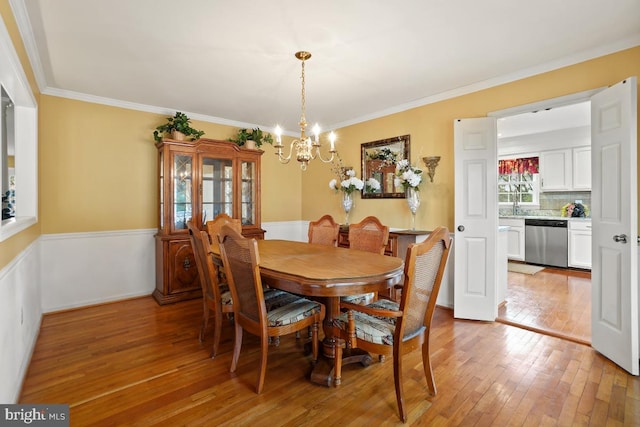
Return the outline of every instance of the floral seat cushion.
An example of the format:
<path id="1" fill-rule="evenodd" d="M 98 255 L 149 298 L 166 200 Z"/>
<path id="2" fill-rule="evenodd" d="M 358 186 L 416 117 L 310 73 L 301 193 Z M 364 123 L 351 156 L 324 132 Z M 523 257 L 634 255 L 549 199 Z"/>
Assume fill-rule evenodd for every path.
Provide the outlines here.
<path id="1" fill-rule="evenodd" d="M 357 339 L 379 344 L 389 345 L 393 345 L 393 336 L 395 329 L 395 318 L 373 316 L 353 310 L 356 330 L 355 331 Z M 367 305 L 368 307 L 391 310 L 399 310 L 399 304 L 395 302 L 384 299 L 379 300 Z M 343 313 L 334 320 L 334 326 L 346 331 L 348 330 L 348 320 L 347 313 Z"/>
<path id="2" fill-rule="evenodd" d="M 345 296 L 341 297 L 341 301 L 349 302 L 350 303 L 362 305 L 367 305 L 372 303 L 375 297 L 375 293 L 370 293 Z"/>
<path id="3" fill-rule="evenodd" d="M 321 311 L 321 307 L 319 303 L 298 296 L 287 292 L 276 290 L 272 290 L 265 292 L 265 302 L 267 309 L 267 321 L 269 327 L 278 326 L 283 326 L 288 325 L 312 316 Z"/>

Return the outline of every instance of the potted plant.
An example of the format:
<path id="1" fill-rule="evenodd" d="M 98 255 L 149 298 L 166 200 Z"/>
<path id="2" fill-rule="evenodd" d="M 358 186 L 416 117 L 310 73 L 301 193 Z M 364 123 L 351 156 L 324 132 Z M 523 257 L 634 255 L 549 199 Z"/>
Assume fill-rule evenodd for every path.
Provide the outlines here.
<path id="1" fill-rule="evenodd" d="M 153 133 L 155 141 L 160 142 L 164 134 L 170 134 L 173 139 L 182 140 L 186 137 L 190 137 L 192 141 L 198 139 L 204 135 L 204 131 L 202 131 L 192 128 L 190 124 L 190 120 L 186 114 L 180 112 L 176 112 L 174 117 L 168 117 L 166 123 L 157 127 Z"/>
<path id="2" fill-rule="evenodd" d="M 245 146 L 250 149 L 259 148 L 265 143 L 273 144 L 273 138 L 271 134 L 267 132 L 263 132 L 260 128 L 256 127 L 257 128 L 249 129 L 243 128 L 238 130 L 235 138 L 231 138 L 228 140 L 234 142 L 240 146 Z"/>

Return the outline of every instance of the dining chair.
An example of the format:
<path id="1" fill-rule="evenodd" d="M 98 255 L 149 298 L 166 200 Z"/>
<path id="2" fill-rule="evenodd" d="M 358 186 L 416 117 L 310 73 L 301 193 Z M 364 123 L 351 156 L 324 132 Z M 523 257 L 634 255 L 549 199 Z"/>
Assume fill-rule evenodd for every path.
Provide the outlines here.
<path id="1" fill-rule="evenodd" d="M 220 213 L 213 219 L 206 222 L 205 225 L 206 230 L 211 239 L 211 243 L 217 246 L 218 244 L 218 235 L 221 229 L 225 225 L 231 225 L 234 229 L 240 233 L 242 233 L 242 227 L 241 220 L 237 218 L 233 218 L 225 213 Z"/>
<path id="2" fill-rule="evenodd" d="M 207 287 L 207 292 L 205 296 L 207 307 L 213 314 L 213 328 L 214 332 L 213 343 L 211 358 L 214 358 L 217 354 L 222 333 L 222 325 L 224 317 L 230 318 L 233 313 L 233 300 L 227 283 L 223 273 L 221 263 L 218 258 L 214 256 L 215 252 L 213 246 L 218 245 L 217 234 L 215 244 L 209 235 L 206 231 L 200 231 L 200 239 L 204 250 Z M 204 338 L 204 330 L 201 334 L 201 342 Z M 208 322 L 204 322 L 204 329 L 206 329 Z M 207 320 L 210 312 L 206 312 Z"/>
<path id="3" fill-rule="evenodd" d="M 421 346 L 423 367 L 430 395 L 436 395 L 436 388 L 430 358 L 429 341 L 434 311 L 452 240 L 447 227 L 438 227 L 421 243 L 412 244 L 408 247 L 405 261 L 403 290 L 399 303 L 384 298 L 365 306 L 341 301 L 341 307 L 348 310 L 333 321 L 334 331 L 346 344 L 346 353 L 356 348 L 375 354 L 384 355 L 393 355 L 394 377 L 397 403 L 401 420 L 406 423 L 407 417 L 403 394 L 402 357 Z M 335 384 L 339 385 L 341 381 L 341 368 L 342 346 L 336 346 L 336 355 L 334 360 Z"/>
<path id="4" fill-rule="evenodd" d="M 231 294 L 226 284 L 221 284 L 220 279 L 219 268 L 211 254 L 209 234 L 196 228 L 192 221 L 188 221 L 187 225 L 198 272 L 203 298 L 203 316 L 199 336 L 199 342 L 204 341 L 204 337 L 210 320 L 213 316 L 214 336 L 212 350 L 210 356 L 212 359 L 217 355 L 222 329 L 222 320 L 224 315 L 230 316 L 233 312 Z"/>
<path id="5" fill-rule="evenodd" d="M 350 224 L 348 234 L 349 244 L 349 248 L 359 250 L 375 253 L 383 255 L 389 239 L 389 227 L 382 224 L 378 218 L 374 216 L 368 216 L 359 222 L 354 224 Z M 368 293 L 342 297 L 343 301 L 367 305 L 377 298 L 376 293 Z"/>
<path id="6" fill-rule="evenodd" d="M 216 305 L 215 290 L 207 267 L 206 254 L 200 230 L 195 225 L 192 220 L 188 220 L 187 225 L 191 245 L 198 272 L 203 299 L 203 316 L 199 336 L 201 343 L 204 339 L 204 335 L 207 328 L 211 312 L 216 313 Z M 213 352 L 211 357 L 214 357 Z"/>
<path id="7" fill-rule="evenodd" d="M 256 390 L 258 394 L 262 392 L 265 380 L 269 337 L 281 336 L 299 331 L 311 326 L 312 330 L 312 346 L 313 364 L 318 360 L 318 329 L 325 315 L 324 305 L 284 291 L 272 290 L 271 293 L 277 293 L 277 297 L 271 297 L 266 303 L 259 269 L 260 259 L 256 240 L 246 238 L 226 224 L 219 233 L 220 251 L 234 303 L 235 341 L 230 372 L 235 372 L 237 367 L 242 344 L 243 330 L 260 337 L 261 353 L 259 372 Z"/>
<path id="8" fill-rule="evenodd" d="M 332 216 L 327 214 L 323 216 L 316 221 L 310 221 L 308 228 L 308 243 L 328 245 L 331 246 L 337 246 L 340 227 L 339 223 L 336 223 Z"/>

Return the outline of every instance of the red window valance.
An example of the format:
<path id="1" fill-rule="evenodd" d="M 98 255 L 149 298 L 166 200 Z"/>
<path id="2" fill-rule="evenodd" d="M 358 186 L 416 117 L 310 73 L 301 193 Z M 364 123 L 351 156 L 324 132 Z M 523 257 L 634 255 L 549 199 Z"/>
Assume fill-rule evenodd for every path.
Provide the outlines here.
<path id="1" fill-rule="evenodd" d="M 524 173 L 529 173 L 534 174 L 538 173 L 539 157 L 531 157 L 529 158 L 524 158 L 503 160 L 499 160 L 498 169 L 499 174 L 510 174 L 514 172 L 521 174 Z"/>

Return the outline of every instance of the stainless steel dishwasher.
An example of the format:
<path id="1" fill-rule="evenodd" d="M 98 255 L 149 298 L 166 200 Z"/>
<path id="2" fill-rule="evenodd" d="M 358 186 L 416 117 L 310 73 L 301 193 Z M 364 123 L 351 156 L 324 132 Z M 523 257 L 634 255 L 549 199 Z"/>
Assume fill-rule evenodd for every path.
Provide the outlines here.
<path id="1" fill-rule="evenodd" d="M 568 267 L 568 241 L 567 220 L 541 219 L 525 219 L 525 260 L 527 263 L 561 267 L 565 268 Z"/>

